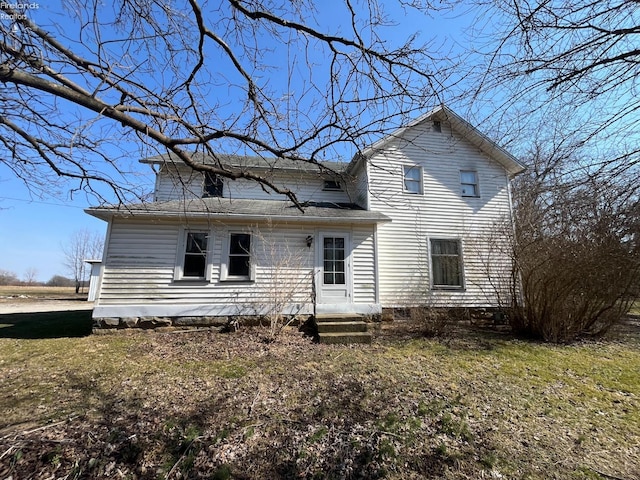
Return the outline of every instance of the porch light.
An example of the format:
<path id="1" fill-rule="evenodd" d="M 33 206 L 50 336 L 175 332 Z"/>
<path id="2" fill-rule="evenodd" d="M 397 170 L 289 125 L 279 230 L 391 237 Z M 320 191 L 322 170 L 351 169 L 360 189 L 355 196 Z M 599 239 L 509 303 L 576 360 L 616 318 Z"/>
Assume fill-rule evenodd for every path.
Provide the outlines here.
<path id="1" fill-rule="evenodd" d="M 311 246 L 313 242 L 313 237 L 312 235 L 308 235 L 306 238 L 306 244 L 308 248 L 311 248 Z"/>

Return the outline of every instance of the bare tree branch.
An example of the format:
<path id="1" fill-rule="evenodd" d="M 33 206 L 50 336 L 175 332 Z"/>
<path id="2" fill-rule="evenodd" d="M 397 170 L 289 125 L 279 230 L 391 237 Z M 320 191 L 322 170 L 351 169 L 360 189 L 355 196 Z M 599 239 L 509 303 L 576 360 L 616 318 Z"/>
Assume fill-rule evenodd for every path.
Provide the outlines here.
<path id="1" fill-rule="evenodd" d="M 247 178 L 299 205 L 294 192 L 251 169 L 230 167 L 217 162 L 197 163 L 192 160 L 194 153 L 255 155 L 318 164 L 319 160 L 345 160 L 416 114 L 441 103 L 453 59 L 408 35 L 403 43 L 382 38 L 387 22 L 375 0 L 348 0 L 335 11 L 343 20 L 344 31 L 336 33 L 336 26 L 325 25 L 315 17 L 315 4 L 309 0 L 281 4 L 273 0 L 184 0 L 169 4 L 156 0 L 120 0 L 112 6 L 96 1 L 66 1 L 68 24 L 39 23 L 37 12 L 12 8 L 12 4 L 2 3 L 0 9 L 11 21 L 0 22 L 0 128 L 1 148 L 11 154 L 0 159 L 28 185 L 42 189 L 48 174 L 80 182 L 80 188 L 105 196 L 94 183 L 104 181 L 121 201 L 136 191 L 134 186 L 125 186 L 132 150 L 140 157 L 169 153 L 196 171 L 207 171 L 230 179 Z M 15 166 L 16 162 L 36 167 L 37 172 Z"/>

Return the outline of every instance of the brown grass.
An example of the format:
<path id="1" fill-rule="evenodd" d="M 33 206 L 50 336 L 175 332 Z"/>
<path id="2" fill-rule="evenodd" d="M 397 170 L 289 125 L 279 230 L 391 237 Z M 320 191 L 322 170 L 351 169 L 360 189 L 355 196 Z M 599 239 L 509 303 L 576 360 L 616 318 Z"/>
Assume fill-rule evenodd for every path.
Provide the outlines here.
<path id="1" fill-rule="evenodd" d="M 383 325 L 372 346 L 331 346 L 314 344 L 295 330 L 288 330 L 274 343 L 264 343 L 265 329 L 253 328 L 226 335 L 209 332 L 172 333 L 129 331 L 115 334 L 33 339 L 21 337 L 14 321 L 12 334 L 0 334 L 0 460 L 0 478 L 115 478 L 323 478 L 452 478 L 595 479 L 640 477 L 640 346 L 636 327 L 606 341 L 564 347 L 525 342 L 492 332 L 459 328 L 444 340 L 426 339 L 417 334 L 421 327 L 406 321 Z M 84 325 L 79 317 L 76 331 L 69 323 L 66 331 L 81 332 Z"/>
<path id="2" fill-rule="evenodd" d="M 74 299 L 86 297 L 86 293 L 76 295 L 74 287 L 59 287 L 37 286 L 0 286 L 0 302 L 5 302 L 9 301 L 16 302 L 26 302 L 51 299 Z"/>

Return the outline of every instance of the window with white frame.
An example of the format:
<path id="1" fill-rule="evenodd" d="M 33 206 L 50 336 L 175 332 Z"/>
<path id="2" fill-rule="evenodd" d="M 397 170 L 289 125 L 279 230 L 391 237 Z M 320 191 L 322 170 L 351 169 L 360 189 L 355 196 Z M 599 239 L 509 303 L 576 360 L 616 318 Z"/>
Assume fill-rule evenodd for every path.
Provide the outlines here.
<path id="1" fill-rule="evenodd" d="M 422 168 L 419 166 L 414 166 L 404 165 L 403 168 L 403 186 L 404 192 L 415 194 L 422 194 Z"/>
<path id="2" fill-rule="evenodd" d="M 252 279 L 251 250 L 251 234 L 247 233 L 230 233 L 228 245 L 228 260 L 226 266 L 226 279 L 233 280 L 247 280 Z"/>
<path id="3" fill-rule="evenodd" d="M 432 273 L 432 286 L 435 288 L 463 288 L 463 278 L 461 242 L 457 239 L 430 239 L 430 246 Z"/>
<path id="4" fill-rule="evenodd" d="M 466 170 L 462 170 L 460 173 L 461 188 L 461 192 L 463 197 L 479 197 L 478 175 L 476 171 Z"/>
<path id="5" fill-rule="evenodd" d="M 204 231 L 185 231 L 183 237 L 181 262 L 177 274 L 177 278 L 188 279 L 205 279 L 207 270 L 208 233 Z"/>

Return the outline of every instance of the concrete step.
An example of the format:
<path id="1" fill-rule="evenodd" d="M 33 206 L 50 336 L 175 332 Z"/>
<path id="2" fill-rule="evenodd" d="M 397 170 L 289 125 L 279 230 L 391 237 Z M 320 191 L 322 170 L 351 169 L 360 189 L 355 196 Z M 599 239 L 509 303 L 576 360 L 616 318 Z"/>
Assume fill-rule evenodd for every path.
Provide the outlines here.
<path id="1" fill-rule="evenodd" d="M 366 322 L 360 321 L 343 321 L 333 322 L 323 321 L 317 323 L 317 328 L 319 333 L 335 333 L 340 332 L 344 333 L 355 332 L 365 332 L 368 330 Z"/>
<path id="2" fill-rule="evenodd" d="M 337 332 L 331 332 L 329 333 L 319 333 L 319 342 L 325 344 L 349 344 L 353 343 L 370 344 L 372 343 L 372 334 L 369 332 L 351 332 L 347 333 Z"/>
<path id="3" fill-rule="evenodd" d="M 337 322 L 347 322 L 362 321 L 362 317 L 358 315 L 354 314 L 317 314 L 315 317 L 316 324 L 317 323 L 331 322 L 329 323 Z"/>

